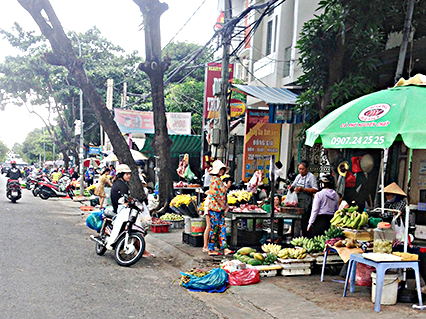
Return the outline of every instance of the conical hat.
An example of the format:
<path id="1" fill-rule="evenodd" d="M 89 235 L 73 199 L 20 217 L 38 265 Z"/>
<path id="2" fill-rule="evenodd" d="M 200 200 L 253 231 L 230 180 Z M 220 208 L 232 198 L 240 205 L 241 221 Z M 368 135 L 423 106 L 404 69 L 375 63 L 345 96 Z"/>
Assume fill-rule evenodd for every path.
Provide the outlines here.
<path id="1" fill-rule="evenodd" d="M 384 193 L 394 194 L 398 195 L 407 196 L 405 192 L 394 182 L 384 188 Z"/>

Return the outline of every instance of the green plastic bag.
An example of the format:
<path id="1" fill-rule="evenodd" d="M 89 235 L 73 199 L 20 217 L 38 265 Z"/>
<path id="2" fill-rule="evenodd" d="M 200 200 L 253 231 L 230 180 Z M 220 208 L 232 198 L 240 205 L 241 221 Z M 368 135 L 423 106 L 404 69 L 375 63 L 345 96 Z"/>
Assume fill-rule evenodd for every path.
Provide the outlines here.
<path id="1" fill-rule="evenodd" d="M 191 170 L 189 166 L 190 165 L 188 165 L 185 171 L 184 176 L 185 180 L 187 180 L 189 182 L 193 180 L 195 176 L 195 175 Z"/>

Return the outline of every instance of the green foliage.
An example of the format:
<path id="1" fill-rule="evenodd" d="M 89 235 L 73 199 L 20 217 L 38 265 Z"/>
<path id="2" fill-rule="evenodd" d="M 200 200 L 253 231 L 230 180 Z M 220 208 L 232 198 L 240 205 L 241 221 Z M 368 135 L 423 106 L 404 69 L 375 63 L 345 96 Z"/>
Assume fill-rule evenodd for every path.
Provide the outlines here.
<path id="1" fill-rule="evenodd" d="M 7 153 L 9 152 L 9 148 L 1 141 L 0 142 L 0 162 L 4 162 L 7 158 Z"/>
<path id="2" fill-rule="evenodd" d="M 355 98 L 372 92 L 377 89 L 378 77 L 377 67 L 379 63 L 377 55 L 385 49 L 386 42 L 391 32 L 400 32 L 403 26 L 406 2 L 394 0 L 385 1 L 377 0 L 323 0 L 319 2 L 318 14 L 311 20 L 306 22 L 302 29 L 298 47 L 300 54 L 299 62 L 304 73 L 297 81 L 308 89 L 301 94 L 298 100 L 297 111 L 309 113 L 311 124 L 327 113 L 320 107 L 326 107 L 328 112 Z M 426 22 L 424 18 L 426 7 L 425 3 L 417 2 L 413 24 L 417 26 L 423 26 Z M 416 36 L 424 36 L 425 28 L 416 31 Z"/>
<path id="3" fill-rule="evenodd" d="M 43 140 L 45 147 L 46 160 L 53 160 L 53 144 L 50 137 L 46 131 L 43 138 L 43 129 L 35 129 L 29 133 L 22 144 L 21 153 L 19 153 L 24 160 L 29 163 L 39 162 L 39 155 L 41 155 L 43 161 L 44 154 L 43 145 Z"/>

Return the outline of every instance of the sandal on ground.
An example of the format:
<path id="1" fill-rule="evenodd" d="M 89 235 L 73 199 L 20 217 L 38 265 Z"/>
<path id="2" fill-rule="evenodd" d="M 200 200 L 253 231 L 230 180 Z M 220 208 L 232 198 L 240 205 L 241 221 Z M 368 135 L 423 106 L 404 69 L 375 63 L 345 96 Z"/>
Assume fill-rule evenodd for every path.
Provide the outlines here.
<path id="1" fill-rule="evenodd" d="M 203 253 L 207 253 L 208 251 L 208 249 L 206 248 L 204 248 L 202 249 Z"/>
<path id="2" fill-rule="evenodd" d="M 233 254 L 236 252 L 231 250 L 230 250 L 226 253 L 224 253 L 225 257 L 227 255 Z"/>
<path id="3" fill-rule="evenodd" d="M 208 254 L 210 256 L 220 256 L 223 254 L 219 252 L 209 251 Z"/>

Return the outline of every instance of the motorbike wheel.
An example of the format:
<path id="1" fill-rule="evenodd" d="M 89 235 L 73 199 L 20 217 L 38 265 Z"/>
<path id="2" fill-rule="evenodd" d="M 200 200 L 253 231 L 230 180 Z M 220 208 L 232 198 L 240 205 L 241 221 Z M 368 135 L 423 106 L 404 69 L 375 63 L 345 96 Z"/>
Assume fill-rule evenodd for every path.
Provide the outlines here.
<path id="1" fill-rule="evenodd" d="M 122 236 L 117 243 L 115 250 L 115 259 L 117 263 L 121 266 L 127 267 L 132 265 L 136 263 L 142 256 L 145 250 L 145 242 L 144 238 L 141 234 L 137 233 L 129 233 L 129 246 L 126 252 L 125 243 L 125 236 Z"/>
<path id="2" fill-rule="evenodd" d="M 95 250 L 96 254 L 100 256 L 104 255 L 104 254 L 106 251 L 106 247 L 101 245 L 97 243 L 96 242 Z"/>
<path id="3" fill-rule="evenodd" d="M 17 200 L 15 198 L 11 198 L 12 203 L 16 203 Z"/>
<path id="4" fill-rule="evenodd" d="M 30 183 L 27 182 L 25 187 L 26 187 L 27 190 L 30 190 L 31 188 L 31 187 Z"/>
<path id="5" fill-rule="evenodd" d="M 46 200 L 50 197 L 49 194 L 48 194 L 44 192 L 39 192 L 40 198 L 44 200 Z"/>
<path id="6" fill-rule="evenodd" d="M 37 187 L 33 188 L 32 193 L 34 197 L 37 197 L 39 193 L 39 189 L 40 188 Z"/>

